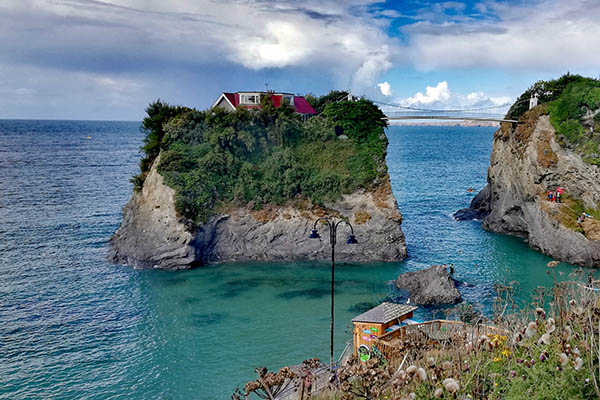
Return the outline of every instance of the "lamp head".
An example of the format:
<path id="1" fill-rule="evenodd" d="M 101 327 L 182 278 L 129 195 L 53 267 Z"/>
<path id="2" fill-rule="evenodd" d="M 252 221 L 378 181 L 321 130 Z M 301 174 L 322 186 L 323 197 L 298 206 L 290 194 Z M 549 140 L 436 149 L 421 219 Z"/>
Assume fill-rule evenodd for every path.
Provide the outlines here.
<path id="1" fill-rule="evenodd" d="M 310 234 L 309 237 L 311 239 L 316 239 L 320 238 L 320 236 L 317 230 L 318 229 L 313 229 Z"/>
<path id="2" fill-rule="evenodd" d="M 358 242 L 354 234 L 350 234 L 352 235 L 349 235 L 347 240 L 346 243 L 349 244 L 358 244 Z"/>

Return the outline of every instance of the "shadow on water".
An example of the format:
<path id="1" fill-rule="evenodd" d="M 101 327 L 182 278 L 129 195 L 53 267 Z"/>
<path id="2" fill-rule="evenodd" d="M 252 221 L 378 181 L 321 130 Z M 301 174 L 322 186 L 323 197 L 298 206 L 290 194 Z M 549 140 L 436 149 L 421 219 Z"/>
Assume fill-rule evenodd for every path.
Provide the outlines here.
<path id="1" fill-rule="evenodd" d="M 322 298 L 326 296 L 329 296 L 331 292 L 330 288 L 309 288 L 311 289 L 306 289 L 287 291 L 276 295 L 277 298 L 286 299 L 304 298 L 313 299 L 317 299 Z"/>
<path id="2" fill-rule="evenodd" d="M 175 286 L 180 285 L 182 286 L 187 283 L 187 278 L 178 277 L 174 277 L 174 278 L 163 279 L 161 282 L 163 286 Z"/>
<path id="3" fill-rule="evenodd" d="M 216 312 L 214 313 L 194 313 L 190 315 L 191 318 L 195 326 L 199 327 L 203 327 L 221 324 L 229 317 L 229 314 L 225 312 Z"/>
<path id="4" fill-rule="evenodd" d="M 348 312 L 357 314 L 357 315 L 362 313 L 370 309 L 375 307 L 385 300 L 381 300 L 383 301 L 375 301 L 371 302 L 369 301 L 356 303 L 352 305 L 348 308 Z"/>

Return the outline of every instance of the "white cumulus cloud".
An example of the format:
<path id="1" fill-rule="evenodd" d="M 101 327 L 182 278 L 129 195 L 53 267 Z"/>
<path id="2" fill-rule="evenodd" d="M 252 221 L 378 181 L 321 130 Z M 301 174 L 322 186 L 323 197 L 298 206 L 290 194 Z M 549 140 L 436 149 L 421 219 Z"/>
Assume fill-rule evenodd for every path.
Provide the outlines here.
<path id="1" fill-rule="evenodd" d="M 387 81 L 379 83 L 378 82 L 378 86 L 382 95 L 388 97 L 392 95 L 392 91 L 391 86 Z"/>
<path id="2" fill-rule="evenodd" d="M 434 103 L 445 102 L 449 100 L 451 96 L 450 90 L 446 81 L 439 82 L 435 87 L 429 86 L 426 87 L 425 94 L 421 92 L 417 92 L 414 96 L 404 99 L 402 103 L 409 105 L 428 105 Z"/>
<path id="3" fill-rule="evenodd" d="M 477 7 L 488 18 L 444 20 L 440 21 L 421 20 L 404 28 L 410 42 L 407 50 L 415 67 L 424 70 L 432 70 L 440 68 L 484 67 L 501 68 L 539 68 L 546 71 L 565 72 L 574 68 L 595 69 L 600 63 L 600 23 L 600 3 L 595 0 L 546 0 L 527 2 L 517 4 L 488 0 Z"/>
<path id="4" fill-rule="evenodd" d="M 513 100 L 509 97 L 499 96 L 491 96 L 481 91 L 465 93 L 455 92 L 451 90 L 447 81 L 442 81 L 433 86 L 427 86 L 424 92 L 417 92 L 412 96 L 403 98 L 399 97 L 394 100 L 393 104 L 397 104 L 401 107 L 395 107 L 391 105 L 387 105 L 382 107 L 385 112 L 394 113 L 415 113 L 402 107 L 409 107 L 413 109 L 436 110 L 473 110 L 470 112 L 493 114 L 505 114 Z"/>

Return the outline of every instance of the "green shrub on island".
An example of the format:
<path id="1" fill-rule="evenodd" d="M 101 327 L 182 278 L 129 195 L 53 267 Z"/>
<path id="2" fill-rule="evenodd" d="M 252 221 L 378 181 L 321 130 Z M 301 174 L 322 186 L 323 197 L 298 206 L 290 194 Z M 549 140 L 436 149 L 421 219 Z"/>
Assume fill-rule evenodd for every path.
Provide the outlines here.
<path id="1" fill-rule="evenodd" d="M 388 125 L 384 115 L 374 104 L 367 100 L 331 102 L 325 105 L 322 114 L 305 121 L 289 107 L 274 108 L 269 98 L 265 97 L 259 110 L 238 109 L 232 112 L 216 109 L 200 111 L 179 106 L 172 106 L 159 100 L 149 106 L 142 126 L 147 135 L 142 148 L 145 154 L 140 164 L 141 173 L 132 179 L 138 191 L 141 187 L 151 165 L 160 153 L 158 169 L 166 184 L 176 191 L 175 207 L 181 215 L 195 223 L 202 223 L 215 213 L 215 208 L 223 204 L 250 205 L 257 210 L 268 204 L 280 205 L 294 199 L 306 199 L 316 204 L 337 199 L 343 194 L 375 185 L 388 174 L 385 159 L 387 140 L 383 129 Z"/>
<path id="2" fill-rule="evenodd" d="M 591 164 L 600 165 L 600 80 L 576 75 L 566 74 L 558 79 L 549 81 L 538 81 L 522 94 L 509 111 L 507 115 L 507 119 L 519 119 L 529 110 L 529 99 L 536 95 L 540 104 L 547 104 L 550 121 L 558 133 L 558 138 L 561 145 L 572 148 L 582 156 L 585 161 Z"/>

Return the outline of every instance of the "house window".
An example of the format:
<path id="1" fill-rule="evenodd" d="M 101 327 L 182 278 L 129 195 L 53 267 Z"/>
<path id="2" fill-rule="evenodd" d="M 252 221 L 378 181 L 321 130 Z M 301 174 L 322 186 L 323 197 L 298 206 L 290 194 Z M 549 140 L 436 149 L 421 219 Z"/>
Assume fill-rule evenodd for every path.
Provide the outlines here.
<path id="1" fill-rule="evenodd" d="M 257 94 L 242 94 L 241 97 L 240 103 L 243 104 L 260 104 L 260 96 Z"/>
<path id="2" fill-rule="evenodd" d="M 294 104 L 294 97 L 292 96 L 282 96 L 282 104 L 287 105 L 293 106 Z"/>

